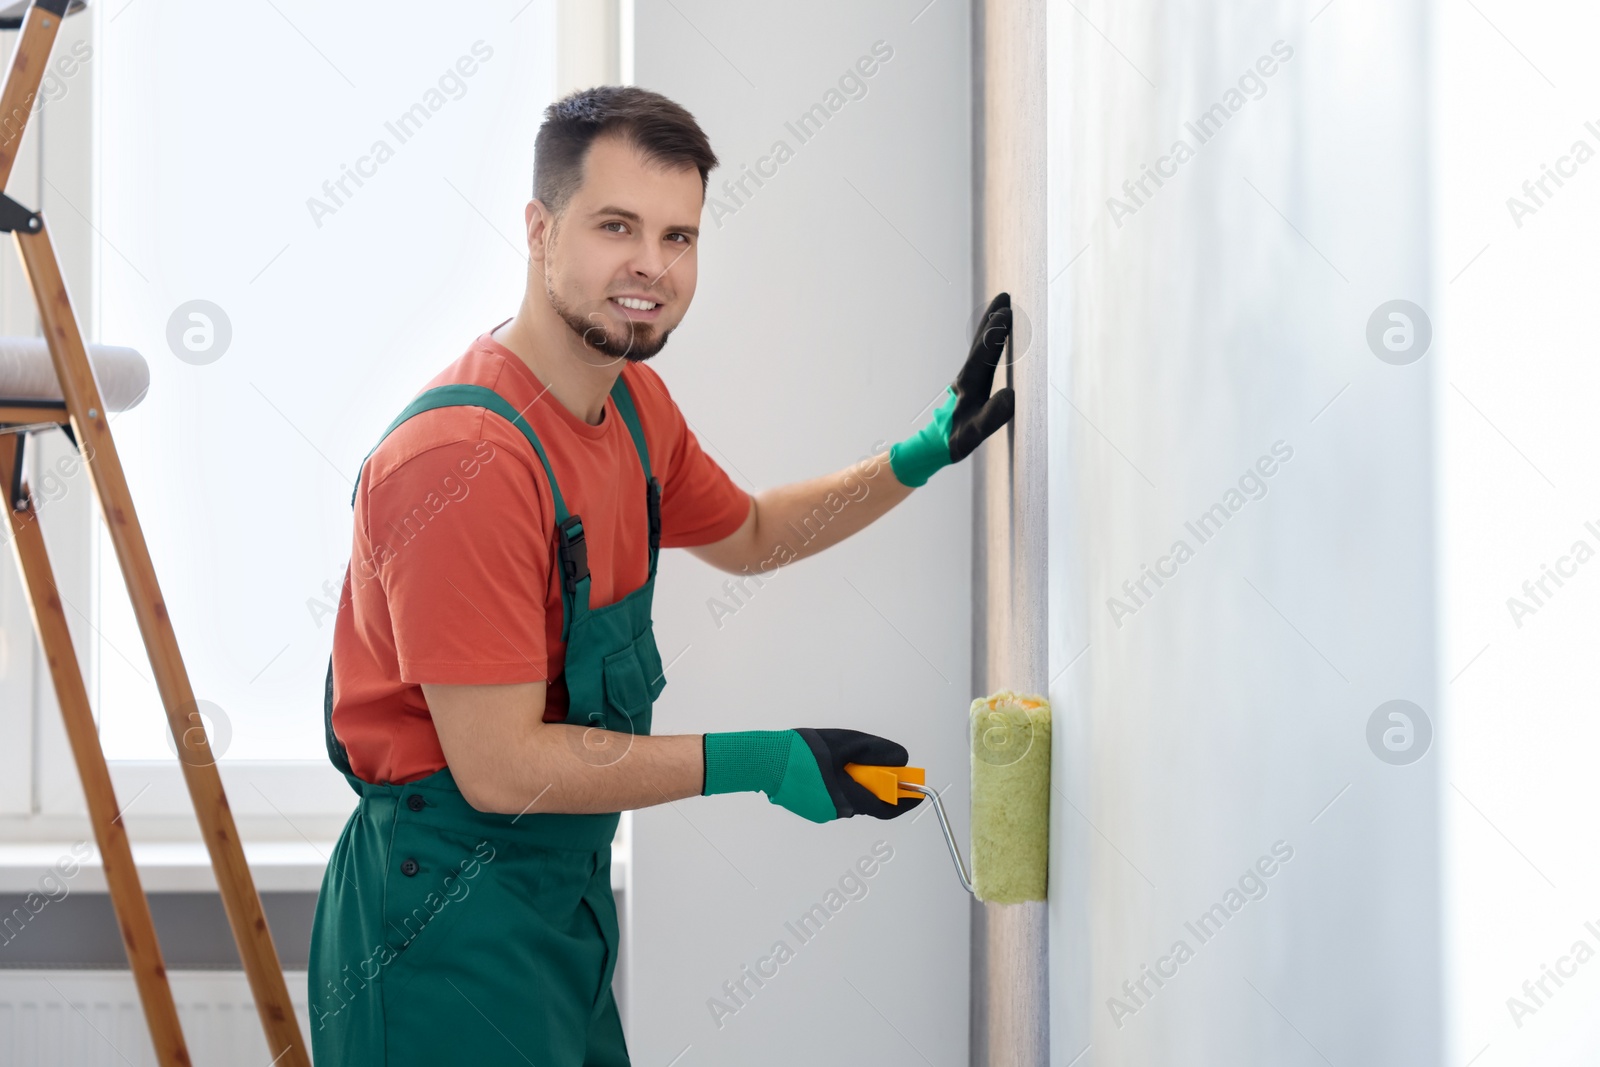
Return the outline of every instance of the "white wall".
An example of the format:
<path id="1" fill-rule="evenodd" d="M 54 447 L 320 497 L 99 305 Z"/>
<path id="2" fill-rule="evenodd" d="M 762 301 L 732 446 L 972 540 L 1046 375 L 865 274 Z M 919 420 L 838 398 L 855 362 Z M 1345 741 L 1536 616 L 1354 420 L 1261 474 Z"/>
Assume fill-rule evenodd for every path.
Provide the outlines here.
<path id="1" fill-rule="evenodd" d="M 1382 701 L 1408 699 L 1437 723 L 1433 485 L 1434 355 L 1402 367 L 1379 361 L 1364 339 L 1369 315 L 1395 297 L 1430 306 L 1426 23 L 1423 4 L 1098 3 L 1051 9 L 1051 379 L 1052 677 L 1057 720 L 1055 777 L 1070 802 L 1054 810 L 1052 853 L 1052 1064 L 1134 1064 L 1441 1064 L 1439 751 L 1403 767 L 1380 762 L 1366 743 L 1367 720 Z M 1185 128 L 1280 39 L 1295 53 L 1135 214 L 1114 223 L 1106 201 L 1181 138 L 1197 143 Z M 1184 529 L 1280 439 L 1294 454 L 1207 544 Z M 1280 840 L 1294 853 L 1206 944 L 1185 929 Z M 1196 552 L 1135 614 L 1114 622 L 1106 601 L 1183 538 Z M 1195 954 L 1119 1026 L 1106 1002 L 1183 939 Z"/>
<path id="2" fill-rule="evenodd" d="M 1452 731 L 1446 794 L 1453 1062 L 1483 1054 L 1474 1067 L 1573 1067 L 1596 1062 L 1600 1049 L 1600 975 L 1592 958 L 1575 967 L 1574 945 L 1599 950 L 1598 861 L 1592 842 L 1600 807 L 1593 768 L 1600 683 L 1594 656 L 1600 629 L 1600 588 L 1592 556 L 1576 567 L 1573 547 L 1582 540 L 1591 555 L 1599 546 L 1600 507 L 1592 471 L 1600 435 L 1594 414 L 1600 393 L 1593 339 L 1593 301 L 1600 275 L 1593 249 L 1600 234 L 1600 142 L 1594 66 L 1586 51 L 1600 25 L 1594 5 L 1556 0 L 1479 13 L 1453 4 L 1439 7 L 1437 76 L 1441 338 L 1443 585 L 1450 624 L 1441 665 Z M 1545 178 L 1545 166 L 1568 175 L 1529 196 L 1522 185 Z M 1571 153 L 1580 140 L 1590 154 L 1576 167 Z M 1542 968 L 1567 971 L 1552 981 Z"/>
<path id="3" fill-rule="evenodd" d="M 965 4 L 829 3 L 799 7 L 642 0 L 637 4 L 636 82 L 681 101 L 706 128 L 724 164 L 712 177 L 712 192 L 783 138 L 797 151 L 733 216 L 703 219 L 700 289 L 688 318 L 657 362 L 701 440 L 746 488 L 763 488 L 837 469 L 914 430 L 967 351 L 970 308 L 969 14 Z M 643 811 L 635 817 L 631 1040 L 635 1062 L 692 1064 L 926 1062 L 942 1067 L 966 1061 L 968 909 L 933 818 L 810 825 L 752 795 L 729 795 Z M 947 794 L 964 840 L 967 810 L 965 716 L 969 693 L 971 471 L 948 469 L 861 536 L 782 572 L 717 630 L 706 605 L 726 577 L 677 552 L 663 557 L 655 621 L 666 658 L 679 655 L 655 716 L 658 731 L 843 725 L 900 739 Z M 849 903 L 719 1030 L 706 1002 L 789 934 L 785 929 L 880 839 L 895 850 L 862 900 Z M 802 145 L 783 127 L 824 95 L 880 39 L 894 50 L 860 99 L 845 103 L 815 139 Z"/>

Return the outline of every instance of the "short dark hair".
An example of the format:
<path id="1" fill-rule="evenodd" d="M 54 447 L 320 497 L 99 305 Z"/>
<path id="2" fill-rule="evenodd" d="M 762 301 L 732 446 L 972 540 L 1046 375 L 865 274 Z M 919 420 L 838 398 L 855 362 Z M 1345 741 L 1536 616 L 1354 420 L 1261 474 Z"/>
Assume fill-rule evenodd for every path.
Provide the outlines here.
<path id="1" fill-rule="evenodd" d="M 548 105 L 535 142 L 534 197 L 542 201 L 555 215 L 560 215 L 583 179 L 583 162 L 592 143 L 601 135 L 621 135 L 648 160 L 665 167 L 696 166 L 701 176 L 703 198 L 707 187 L 709 171 L 719 164 L 703 131 L 689 112 L 660 93 L 632 86 L 604 85 L 576 91 Z"/>

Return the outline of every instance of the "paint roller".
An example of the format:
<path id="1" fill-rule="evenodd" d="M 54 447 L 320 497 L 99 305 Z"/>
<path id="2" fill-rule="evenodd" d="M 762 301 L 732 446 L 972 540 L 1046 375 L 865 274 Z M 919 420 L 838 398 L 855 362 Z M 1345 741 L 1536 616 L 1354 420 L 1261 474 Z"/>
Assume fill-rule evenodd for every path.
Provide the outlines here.
<path id="1" fill-rule="evenodd" d="M 1045 900 L 1047 881 L 1051 708 L 1044 697 L 1005 690 L 973 701 L 969 711 L 969 735 L 971 751 L 971 872 L 969 876 L 939 794 L 927 786 L 924 768 L 846 764 L 845 772 L 887 804 L 922 796 L 932 803 L 963 888 L 987 903 L 1015 903 Z"/>

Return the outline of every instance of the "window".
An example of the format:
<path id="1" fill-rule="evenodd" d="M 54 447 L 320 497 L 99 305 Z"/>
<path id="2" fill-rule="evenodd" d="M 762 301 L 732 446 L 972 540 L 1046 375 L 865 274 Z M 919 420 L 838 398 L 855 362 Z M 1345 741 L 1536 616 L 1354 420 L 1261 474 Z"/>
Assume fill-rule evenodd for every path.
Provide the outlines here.
<path id="1" fill-rule="evenodd" d="M 431 375 L 517 306 L 526 264 L 521 211 L 531 189 L 533 135 L 554 87 L 553 2 L 497 3 L 449 13 L 415 2 L 386 5 L 382 14 L 301 3 L 243 6 L 168 0 L 160 5 L 96 5 L 96 339 L 138 347 L 151 365 L 151 392 L 113 422 L 133 495 L 194 690 L 224 761 L 323 760 L 322 697 L 335 606 L 350 552 L 350 493 L 361 462 L 391 418 Z M 169 760 L 173 744 L 111 545 L 102 527 L 98 540 L 95 693 L 106 754 L 113 760 Z"/>

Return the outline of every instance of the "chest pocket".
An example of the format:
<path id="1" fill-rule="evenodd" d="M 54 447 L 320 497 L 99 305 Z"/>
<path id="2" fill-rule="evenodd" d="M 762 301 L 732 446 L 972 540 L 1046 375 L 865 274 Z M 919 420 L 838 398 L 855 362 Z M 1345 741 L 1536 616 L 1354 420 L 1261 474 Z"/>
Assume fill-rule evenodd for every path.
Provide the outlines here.
<path id="1" fill-rule="evenodd" d="M 632 643 L 604 657 L 602 671 L 606 702 L 615 711 L 632 721 L 635 733 L 648 733 L 648 718 L 641 722 L 640 717 L 647 717 L 652 703 L 664 688 L 666 683 L 652 625 L 647 624 L 646 628 Z"/>

